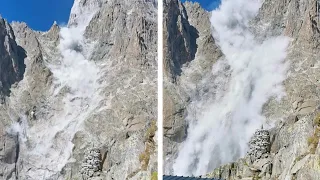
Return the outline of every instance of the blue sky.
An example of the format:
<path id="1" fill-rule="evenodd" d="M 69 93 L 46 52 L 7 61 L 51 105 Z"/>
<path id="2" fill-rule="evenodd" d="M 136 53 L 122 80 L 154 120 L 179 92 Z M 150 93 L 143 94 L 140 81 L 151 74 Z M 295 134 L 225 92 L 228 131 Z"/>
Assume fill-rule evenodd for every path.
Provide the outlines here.
<path id="1" fill-rule="evenodd" d="M 35 30 L 45 31 L 49 29 L 55 20 L 60 24 L 67 23 L 69 16 L 70 10 L 73 4 L 74 0 L 1 0 L 0 12 L 1 16 L 9 21 L 9 22 L 14 21 L 22 21 L 27 23 L 29 27 Z"/>
<path id="2" fill-rule="evenodd" d="M 222 0 L 188 0 L 186 1 L 199 2 L 203 8 L 209 11 L 210 11 L 216 8 L 220 5 L 221 1 Z M 184 2 L 187 0 L 182 0 L 182 2 Z"/>
<path id="3" fill-rule="evenodd" d="M 0 13 L 2 16 L 10 22 L 15 21 L 22 21 L 27 23 L 29 27 L 35 30 L 46 31 L 49 29 L 55 20 L 60 24 L 67 23 L 69 16 L 70 10 L 72 6 L 74 0 L 1 0 Z M 202 7 L 209 11 L 215 8 L 220 4 L 220 0 L 189 0 L 191 1 L 200 3 Z M 183 2 L 187 0 L 182 0 Z"/>

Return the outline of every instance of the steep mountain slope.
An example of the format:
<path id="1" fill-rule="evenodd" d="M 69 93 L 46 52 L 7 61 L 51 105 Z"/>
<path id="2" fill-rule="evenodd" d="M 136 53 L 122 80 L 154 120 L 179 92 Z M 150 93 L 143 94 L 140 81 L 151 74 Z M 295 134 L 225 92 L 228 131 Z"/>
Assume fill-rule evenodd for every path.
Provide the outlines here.
<path id="1" fill-rule="evenodd" d="M 24 23 L 15 22 L 10 25 L 3 20 L 6 24 L 8 35 L 4 34 L 12 39 L 11 47 L 17 51 L 6 50 L 14 63 L 19 62 L 21 77 L 16 79 L 16 75 L 9 76 L 12 80 L 4 78 L 3 82 L 17 83 L 13 86 L 1 88 L 3 92 L 11 90 L 11 94 L 6 94 L 4 102 L 0 107 L 1 128 L 0 135 L 2 140 L 0 163 L 1 163 L 0 176 L 5 179 L 148 179 L 156 169 L 156 130 L 155 126 L 156 116 L 156 74 L 157 54 L 156 49 L 157 5 L 156 1 L 113 1 L 94 0 L 90 1 L 76 0 L 71 11 L 68 27 L 59 27 L 55 22 L 48 32 L 35 32 Z M 9 74 L 10 68 L 14 65 L 8 63 L 8 55 L 0 59 L 7 66 L 5 74 Z M 96 160 L 90 162 L 91 157 Z"/>
<path id="2" fill-rule="evenodd" d="M 227 179 L 311 179 L 319 179 L 319 154 L 318 150 L 319 134 L 318 110 L 319 100 L 319 73 L 317 73 L 319 64 L 317 59 L 319 44 L 318 40 L 319 32 L 318 4 L 314 1 L 309 0 L 291 1 L 265 0 L 261 6 L 257 14 L 248 26 L 249 32 L 253 34 L 257 44 L 281 35 L 291 38 L 286 53 L 285 61 L 288 67 L 283 85 L 285 94 L 280 101 L 275 97 L 270 98 L 262 109 L 262 114 L 265 118 L 263 127 L 268 129 L 267 134 L 263 131 L 257 131 L 252 140 L 246 147 L 248 154 L 244 152 L 234 156 L 229 152 L 221 162 L 217 159 L 209 161 L 216 151 L 212 151 L 210 156 L 206 156 L 210 164 L 205 168 L 207 173 L 213 172 L 208 176 Z M 165 149 L 167 157 L 166 166 L 168 173 L 173 173 L 172 164 L 176 161 L 181 143 L 190 135 L 190 128 L 195 119 L 199 119 L 219 93 L 228 89 L 223 88 L 217 91 L 217 81 L 221 87 L 225 86 L 229 75 L 223 76 L 224 72 L 228 72 L 230 67 L 222 71 L 211 73 L 212 67 L 217 67 L 216 61 L 227 56 L 221 53 L 221 45 L 216 42 L 217 39 L 207 40 L 206 33 L 212 35 L 212 26 L 209 19 L 214 17 L 200 8 L 198 4 L 187 3 L 183 4 L 173 0 L 166 3 L 171 12 L 183 12 L 183 17 L 188 17 L 183 24 L 189 24 L 195 28 L 199 36 L 196 40 L 198 48 L 194 59 L 184 65 L 180 74 L 176 74 L 175 81 L 167 80 L 165 101 L 170 102 L 174 108 L 168 108 L 165 112 L 165 123 L 170 124 L 164 127 L 170 130 L 165 135 L 165 139 L 168 144 Z M 242 128 L 238 128 L 233 131 L 226 132 L 225 141 L 237 133 L 240 137 L 249 131 Z M 165 44 L 168 48 L 167 52 L 179 52 L 180 46 L 170 47 L 170 40 L 166 40 Z M 165 59 L 167 64 L 174 63 L 175 59 L 170 57 Z M 168 36 L 178 36 L 169 30 L 164 32 Z M 165 12 L 165 20 L 172 19 L 169 12 Z M 217 47 L 217 43 L 220 46 L 216 51 L 207 47 Z M 176 20 L 171 23 L 180 26 L 180 22 Z M 262 81 L 260 86 L 265 86 L 266 81 Z M 223 164 L 233 161 L 237 162 L 225 165 Z M 188 46 L 182 44 L 182 49 Z M 188 169 L 189 174 L 194 169 Z M 211 129 L 212 133 L 218 129 Z M 260 153 L 263 156 L 255 156 Z M 241 119 L 240 116 L 234 119 Z M 211 19 L 211 23 L 216 20 Z M 277 42 L 273 46 L 278 46 Z M 218 76 L 213 75 L 218 72 Z M 260 122 L 257 118 L 255 122 Z M 167 70 L 168 74 L 172 71 Z M 208 138 L 204 135 L 203 139 Z M 197 157 L 195 151 L 194 157 Z M 209 148 L 201 146 L 205 149 Z"/>
<path id="3" fill-rule="evenodd" d="M 164 84 L 164 148 L 164 153 L 167 159 L 166 172 L 174 159 L 180 143 L 185 140 L 187 128 L 187 123 L 184 119 L 189 111 L 188 104 L 190 104 L 191 96 L 195 98 L 201 98 L 206 90 L 202 88 L 200 80 L 206 78 L 210 79 L 210 75 L 212 64 L 222 55 L 221 52 L 214 43 L 210 28 L 209 13 L 204 11 L 199 4 L 192 4 L 187 2 L 184 6 L 179 1 L 173 0 L 164 3 L 164 62 L 165 71 Z M 181 56 L 176 53 L 185 53 L 189 58 L 185 59 L 185 56 Z M 175 68 L 180 70 L 173 71 L 173 65 L 178 64 Z M 188 48 L 187 44 L 194 48 L 192 55 L 192 50 Z"/>
<path id="4" fill-rule="evenodd" d="M 16 44 L 15 40 L 15 36 L 13 31 L 10 25 L 0 17 L 1 21 L 0 23 L 1 29 L 0 35 L 1 35 L 0 40 L 1 58 L 2 60 L 0 65 L 1 69 L 0 82 L 0 99 L 3 104 L 4 96 L 9 96 L 10 92 L 11 85 L 18 81 L 22 78 L 24 72 L 24 68 L 25 68 L 23 63 L 24 55 L 25 57 L 24 52 L 21 48 L 21 47 Z"/>

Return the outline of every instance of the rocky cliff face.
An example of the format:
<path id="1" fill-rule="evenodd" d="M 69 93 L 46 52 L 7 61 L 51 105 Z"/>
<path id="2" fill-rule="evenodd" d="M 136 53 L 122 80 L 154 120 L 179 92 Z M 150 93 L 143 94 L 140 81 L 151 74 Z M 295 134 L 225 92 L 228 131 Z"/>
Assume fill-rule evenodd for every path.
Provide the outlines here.
<path id="1" fill-rule="evenodd" d="M 203 89 L 197 87 L 198 81 L 210 74 L 212 65 L 221 55 L 221 53 L 215 44 L 211 32 L 209 17 L 209 13 L 202 9 L 199 4 L 188 3 L 184 4 L 175 0 L 164 2 L 164 66 L 165 70 L 164 85 L 164 144 L 166 157 L 170 164 L 172 156 L 176 153 L 178 146 L 186 137 L 187 123 L 184 119 L 186 116 L 187 110 L 187 106 L 190 102 L 190 98 L 196 90 L 201 97 Z"/>
<path id="2" fill-rule="evenodd" d="M 210 14 L 201 8 L 199 4 L 187 2 L 184 4 L 176 0 L 164 1 L 164 65 L 165 69 L 164 86 L 164 147 L 164 153 L 166 156 L 166 173 L 170 173 L 170 168 L 177 154 L 179 144 L 186 139 L 188 123 L 185 119 L 192 110 L 188 106 L 191 102 L 191 97 L 196 98 L 205 98 L 204 94 L 209 87 L 204 88 L 201 79 L 211 79 L 211 71 L 212 65 L 217 59 L 223 55 L 215 44 L 211 34 L 210 19 L 209 21 Z M 178 54 L 185 54 L 182 56 Z"/>
<path id="3" fill-rule="evenodd" d="M 24 66 L 24 61 L 25 53 L 21 47 L 16 44 L 15 40 L 15 36 L 13 31 L 11 27 L 5 20 L 0 17 L 0 25 L 1 29 L 0 34 L 0 39 L 1 45 L 0 43 L 1 55 L 1 62 L 0 67 L 1 71 L 0 80 L 0 97 L 3 104 L 4 102 L 5 96 L 9 96 L 10 94 L 10 89 L 12 85 L 22 79 L 25 67 Z"/>
<path id="4" fill-rule="evenodd" d="M 48 32 L 33 31 L 25 23 L 15 22 L 10 25 L 3 19 L 0 28 L 1 35 L 0 42 L 5 45 L 0 47 L 1 53 L 5 55 L 0 58 L 1 67 L 7 70 L 0 75 L 3 86 L 0 90 L 6 97 L 0 109 L 0 136 L 1 140 L 0 153 L 0 179 L 124 179 L 148 179 L 157 168 L 156 161 L 156 104 L 157 55 L 156 48 L 157 22 L 156 1 L 122 1 L 118 0 L 102 1 L 75 1 L 70 17 L 68 27 L 59 27 L 55 22 Z M 92 149 L 100 155 L 92 154 L 96 158 L 93 163 L 87 159 Z M 100 165 L 90 168 L 99 161 Z M 22 68 L 15 71 L 14 66 Z"/>
<path id="5" fill-rule="evenodd" d="M 266 118 L 267 124 L 272 124 L 268 129 L 270 136 L 270 151 L 268 155 L 257 159 L 251 162 L 249 154 L 233 163 L 224 165 L 212 171 L 208 176 L 225 179 L 319 179 L 319 150 L 318 145 L 319 139 L 318 120 L 319 92 L 317 88 L 319 84 L 319 75 L 318 71 L 319 65 L 317 58 L 319 49 L 319 22 L 318 13 L 319 5 L 314 1 L 309 0 L 291 1 L 265 0 L 262 5 L 257 16 L 250 23 L 250 30 L 260 42 L 273 36 L 284 35 L 291 38 L 291 42 L 287 52 L 286 62 L 290 64 L 284 84 L 286 95 L 281 100 L 271 99 L 263 106 L 263 114 Z M 212 94 L 210 84 L 212 76 L 210 71 L 215 63 L 222 55 L 211 36 L 211 25 L 209 20 L 210 14 L 206 12 L 197 4 L 187 3 L 183 4 L 173 0 L 166 3 L 168 9 L 173 9 L 172 12 L 183 12 L 186 19 L 184 24 L 189 24 L 194 27 L 199 36 L 196 40 L 196 48 L 195 58 L 190 60 L 184 65 L 180 74 L 176 74 L 176 81 L 166 80 L 165 100 L 172 108 L 165 109 L 165 135 L 167 162 L 167 171 L 169 174 L 171 165 L 177 155 L 179 145 L 185 138 L 189 115 L 197 112 L 193 111 L 194 101 L 201 101 L 205 103 L 205 99 Z M 182 43 L 174 48 L 170 47 L 171 40 L 167 40 L 164 47 L 168 48 L 165 61 L 166 64 L 174 64 L 175 59 L 170 56 L 168 52 L 176 52 L 189 46 Z M 170 30 L 164 30 L 165 37 L 178 36 L 178 33 L 174 33 Z M 165 12 L 165 24 L 174 20 L 170 15 L 170 12 Z M 182 25 L 178 20 L 170 23 L 178 26 Z M 167 69 L 168 75 L 172 71 Z"/>

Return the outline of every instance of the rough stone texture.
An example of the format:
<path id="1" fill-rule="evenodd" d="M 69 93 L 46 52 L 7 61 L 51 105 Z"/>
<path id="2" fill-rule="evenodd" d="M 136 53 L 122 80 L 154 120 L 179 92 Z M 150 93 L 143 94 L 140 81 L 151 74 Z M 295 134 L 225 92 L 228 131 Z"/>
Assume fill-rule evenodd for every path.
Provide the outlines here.
<path id="1" fill-rule="evenodd" d="M 93 148 L 88 150 L 85 153 L 84 159 L 82 163 L 80 173 L 82 174 L 82 178 L 87 180 L 87 179 L 100 176 L 101 166 L 102 162 L 102 158 L 100 150 L 98 149 Z"/>
<path id="2" fill-rule="evenodd" d="M 199 33 L 194 26 L 190 25 L 185 7 L 181 3 L 177 1 L 166 1 L 164 7 L 164 11 L 165 17 L 168 17 L 164 20 L 165 30 L 164 38 L 166 41 L 165 49 L 164 51 L 166 56 L 165 59 L 171 59 L 171 61 L 166 60 L 164 66 L 169 76 L 174 79 L 176 75 L 181 75 L 181 69 L 184 64 L 191 61 L 195 58 L 195 54 L 197 49 L 196 40 L 199 36 Z"/>
<path id="3" fill-rule="evenodd" d="M 7 43 L 6 38 L 12 41 L 10 45 L 11 50 L 2 58 L 2 53 L 0 59 L 0 67 L 2 68 L 2 62 L 7 63 L 8 77 L 2 75 L 0 70 L 0 77 L 11 85 L 4 88 L 0 88 L 0 92 L 6 92 L 6 102 L 0 106 L 0 179 L 13 179 L 34 180 L 30 172 L 46 172 L 54 174 L 49 179 L 82 179 L 81 168 L 86 149 L 95 147 L 101 152 L 101 171 L 98 177 L 92 177 L 88 179 L 150 179 L 151 173 L 157 171 L 156 130 L 151 123 L 156 120 L 157 108 L 157 95 L 156 91 L 157 79 L 157 2 L 153 0 L 149 1 L 139 0 L 135 1 L 125 0 L 90 0 L 82 1 L 78 0 L 75 4 L 79 3 L 80 10 L 73 10 L 70 16 L 69 26 L 75 25 L 82 20 L 80 13 L 96 10 L 85 31 L 85 36 L 88 46 L 93 45 L 93 51 L 88 59 L 94 62 L 100 69 L 102 75 L 98 82 L 102 84 L 100 93 L 102 99 L 94 110 L 88 114 L 82 125 L 72 138 L 72 155 L 61 171 L 56 172 L 36 166 L 39 159 L 29 157 L 28 150 L 33 148 L 34 142 L 29 139 L 28 130 L 34 128 L 41 128 L 45 121 L 51 121 L 55 114 L 61 112 L 64 106 L 63 97 L 69 93 L 69 89 L 64 87 L 59 94 L 53 95 L 54 74 L 48 66 L 57 62 L 61 55 L 58 47 L 61 39 L 60 33 L 62 29 L 55 22 L 47 32 L 39 32 L 31 30 L 24 22 L 15 22 L 10 25 L 4 21 L 4 25 L 0 24 L 0 51 L 7 52 L 1 45 Z M 26 67 L 21 81 L 9 89 L 12 84 L 18 80 L 11 64 L 19 59 L 11 59 L 17 56 L 12 49 L 20 47 L 25 54 L 22 59 Z M 61 147 L 59 142 L 67 138 L 63 136 L 66 131 L 62 130 L 54 136 L 52 148 Z M 140 154 L 145 153 L 148 147 L 148 161 L 140 162 L 139 158 Z M 146 168 L 141 169 L 143 162 Z M 19 129 L 24 124 L 25 129 Z"/>
<path id="4" fill-rule="evenodd" d="M 90 16 L 92 16 L 92 15 L 97 8 L 101 7 L 102 3 L 102 1 L 100 0 L 89 0 L 91 1 L 83 0 L 75 0 L 74 3 L 77 4 L 78 4 L 78 6 L 74 6 L 72 7 L 68 24 L 68 26 L 71 26 L 76 25 L 80 22 L 84 21 L 88 21 L 90 20 Z"/>
<path id="5" fill-rule="evenodd" d="M 19 154 L 19 150 L 18 137 L 16 136 L 11 136 L 2 132 L 3 135 L 0 136 L 0 143 L 1 141 L 0 148 L 0 166 L 1 164 L 0 173 L 0 178 L 3 179 L 15 179 L 16 177 L 15 173 L 16 169 L 16 165 L 18 158 Z"/>
<path id="6" fill-rule="evenodd" d="M 319 86 L 319 73 L 317 73 L 319 66 L 317 56 L 319 56 L 319 19 L 317 13 L 319 6 L 315 1 L 308 0 L 292 1 L 269 0 L 265 1 L 258 15 L 252 24 L 258 37 L 262 39 L 272 36 L 283 34 L 292 38 L 292 43 L 289 49 L 287 60 L 290 62 L 290 67 L 285 85 L 287 96 L 279 103 L 271 100 L 264 109 L 265 114 L 270 122 L 282 119 L 271 131 L 271 161 L 272 169 L 269 175 L 261 175 L 262 179 L 319 179 L 320 175 L 319 163 L 315 163 L 319 157 L 318 153 L 313 154 L 310 150 L 312 146 L 307 144 L 307 139 L 312 136 L 315 127 L 312 123 L 319 106 L 319 91 L 315 89 Z M 230 178 L 237 179 L 231 176 Z"/>
<path id="7" fill-rule="evenodd" d="M 251 163 L 248 156 L 237 161 L 220 167 L 210 173 L 209 177 L 215 177 L 225 179 L 278 179 L 282 180 L 291 179 L 320 179 L 319 156 L 319 150 L 318 145 L 308 145 L 308 138 L 317 135 L 317 124 L 312 123 L 319 109 L 319 81 L 320 77 L 319 70 L 319 52 L 320 21 L 318 13 L 319 5 L 317 1 L 311 0 L 286 1 L 280 0 L 265 0 L 257 16 L 251 23 L 252 30 L 258 39 L 262 41 L 271 36 L 285 35 L 291 37 L 291 42 L 286 60 L 289 64 L 289 68 L 287 78 L 284 84 L 286 95 L 281 101 L 272 99 L 264 106 L 263 111 L 268 123 L 275 125 L 269 130 L 270 136 L 270 156 L 263 158 Z M 210 76 L 207 72 L 211 70 L 212 64 L 222 56 L 214 43 L 214 39 L 204 39 L 206 33 L 211 38 L 210 22 L 206 20 L 209 16 L 199 5 L 187 2 L 181 5 L 176 1 L 166 1 L 166 9 L 173 11 L 164 13 L 165 27 L 174 29 L 178 28 L 166 26 L 166 21 L 175 19 L 167 15 L 176 12 L 184 12 L 183 17 L 188 17 L 184 23 L 192 25 L 200 35 L 196 41 L 197 47 L 194 59 L 188 59 L 181 69 L 180 74 L 176 74 L 175 81 L 172 80 L 172 69 L 166 68 L 164 103 L 169 106 L 164 108 L 165 138 L 165 147 L 167 173 L 177 152 L 177 146 L 184 140 L 187 124 L 184 120 L 188 114 L 193 113 L 192 109 L 188 109 L 196 99 L 191 99 L 187 97 L 197 97 L 205 101 L 207 92 L 210 88 Z M 175 49 L 168 50 L 171 41 L 165 38 L 179 36 L 174 31 L 164 29 L 165 64 L 174 64 L 182 61 L 174 58 L 169 52 L 178 52 L 188 47 L 182 43 L 176 44 Z M 208 85 L 200 84 L 204 80 Z M 204 55 L 207 58 L 201 59 Z M 207 68 L 201 66 L 205 64 Z"/>
<path id="8" fill-rule="evenodd" d="M 247 154 L 250 158 L 252 162 L 253 162 L 263 157 L 267 157 L 270 152 L 270 137 L 269 132 L 270 131 L 261 129 L 262 130 L 257 130 L 251 139 L 249 143 L 249 150 Z"/>
<path id="9" fill-rule="evenodd" d="M 0 99 L 1 103 L 4 103 L 5 96 L 9 96 L 10 92 L 10 89 L 12 85 L 22 79 L 24 72 L 25 68 L 24 61 L 25 53 L 23 49 L 19 46 L 17 44 L 15 41 L 15 36 L 12 28 L 0 15 L 0 72 Z"/>
<path id="10" fill-rule="evenodd" d="M 204 91 L 201 79 L 209 77 L 210 79 L 211 68 L 213 64 L 223 54 L 214 43 L 214 39 L 211 35 L 211 30 L 209 17 L 209 13 L 202 9 L 198 3 L 194 3 L 187 2 L 183 4 L 177 0 L 166 0 L 164 3 L 164 30 L 163 34 L 164 40 L 164 88 L 164 148 L 164 153 L 166 157 L 166 172 L 168 173 L 168 168 L 177 154 L 176 154 L 178 145 L 186 138 L 187 124 L 184 119 L 186 116 L 187 106 L 190 102 L 190 96 L 196 94 L 200 98 Z"/>

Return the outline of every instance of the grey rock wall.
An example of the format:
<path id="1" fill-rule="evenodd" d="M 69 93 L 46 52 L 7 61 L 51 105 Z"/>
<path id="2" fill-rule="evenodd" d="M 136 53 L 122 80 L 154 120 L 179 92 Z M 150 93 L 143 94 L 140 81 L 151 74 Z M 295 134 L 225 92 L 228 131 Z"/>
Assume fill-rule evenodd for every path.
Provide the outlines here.
<path id="1" fill-rule="evenodd" d="M 269 130 L 270 136 L 270 154 L 266 157 L 250 163 L 249 156 L 244 157 L 233 163 L 224 165 L 212 171 L 208 176 L 225 179 L 319 179 L 320 173 L 318 163 L 319 157 L 318 140 L 318 124 L 313 122 L 318 118 L 319 104 L 319 46 L 319 18 L 318 14 L 319 4 L 311 0 L 286 1 L 278 0 L 265 0 L 257 16 L 251 23 L 251 29 L 261 42 L 269 37 L 281 35 L 289 36 L 292 40 L 288 51 L 288 55 L 286 60 L 289 64 L 287 79 L 284 83 L 286 95 L 281 101 L 271 100 L 264 106 L 263 111 L 268 123 L 275 125 Z M 209 21 L 209 13 L 204 11 L 197 3 L 187 2 L 183 4 L 177 1 L 165 1 L 166 6 L 164 14 L 165 23 L 164 38 L 165 57 L 164 62 L 166 75 L 165 80 L 164 101 L 166 105 L 164 111 L 164 132 L 165 152 L 167 156 L 165 160 L 167 173 L 171 173 L 170 167 L 178 151 L 178 147 L 187 135 L 187 124 L 185 120 L 192 111 L 192 102 L 199 101 L 206 103 L 206 97 L 211 94 L 210 89 L 210 83 L 214 77 L 210 75 L 211 66 L 222 56 L 211 35 L 211 25 Z M 189 45 L 181 40 L 170 50 L 170 44 L 174 38 L 187 39 L 193 36 L 182 36 L 186 31 L 182 33 L 177 30 L 182 24 L 194 27 L 199 36 L 196 40 L 196 47 L 195 57 L 190 59 L 179 55 L 182 51 L 186 56 Z M 174 64 L 182 64 L 180 73 L 173 74 L 172 68 Z M 182 23 L 173 15 L 184 18 Z M 184 57 L 180 60 L 175 57 Z M 201 84 L 203 80 L 207 84 Z"/>
<path id="2" fill-rule="evenodd" d="M 4 98 L 10 95 L 10 89 L 13 84 L 21 80 L 23 76 L 25 68 L 24 62 L 25 54 L 24 50 L 15 42 L 15 36 L 12 28 L 7 21 L 6 21 L 0 16 L 0 52 L 1 55 L 0 60 L 0 98 L 2 103 L 4 103 Z"/>
<path id="3" fill-rule="evenodd" d="M 110 0 L 112 1 L 75 1 L 75 5 L 70 16 L 69 27 L 76 26 L 81 20 L 81 12 L 89 12 L 93 9 L 95 10 L 85 30 L 85 38 L 88 46 L 93 45 L 91 54 L 87 59 L 99 66 L 102 77 L 97 81 L 101 84 L 100 95 L 102 99 L 98 105 L 85 119 L 82 128 L 78 129 L 72 137 L 63 137 L 66 131 L 62 130 L 54 136 L 52 148 L 63 147 L 58 143 L 67 138 L 71 138 L 73 143 L 72 154 L 62 169 L 56 172 L 38 166 L 39 162 L 43 160 L 29 154 L 35 143 L 29 139 L 28 129 L 45 127 L 46 121 L 53 121 L 54 115 L 62 111 L 64 106 L 63 97 L 70 92 L 68 88 L 62 89 L 59 94 L 53 95 L 55 77 L 50 68 L 50 64 L 58 63 L 61 53 L 58 47 L 61 39 L 61 28 L 55 22 L 47 32 L 34 31 L 22 22 L 14 22 L 10 25 L 4 21 L 0 26 L 0 52 L 6 51 L 4 58 L 0 58 L 0 67 L 3 67 L 1 62 L 8 63 L 8 73 L 0 74 L 1 80 L 5 86 L 0 89 L 6 96 L 6 102 L 0 106 L 0 175 L 0 179 L 38 179 L 34 175 L 38 177 L 47 173 L 52 175 L 49 179 L 82 179 L 81 169 L 86 150 L 95 147 L 101 152 L 101 164 L 98 175 L 87 179 L 150 179 L 151 174 L 157 171 L 156 133 L 157 95 L 157 1 L 138 0 L 134 1 Z M 19 62 L 25 63 L 25 71 L 14 71 L 12 64 Z M 1 44 L 6 44 L 9 39 L 11 43 L 9 53 Z M 25 55 L 18 56 L 13 49 L 19 47 Z M 13 127 L 25 127 L 25 129 L 14 129 Z M 40 172 L 35 175 L 31 172 Z M 11 135 L 7 130 L 12 130 Z M 15 86 L 11 85 L 16 82 Z"/>
<path id="4" fill-rule="evenodd" d="M 190 103 L 195 100 L 190 98 L 206 98 L 202 96 L 208 87 L 204 88 L 204 84 L 202 84 L 201 79 L 210 77 L 212 65 L 223 55 L 215 44 L 211 34 L 210 19 L 209 21 L 210 14 L 200 7 L 198 3 L 185 2 L 184 4 L 177 0 L 169 0 L 164 2 L 164 90 L 164 153 L 166 156 L 165 163 L 167 175 L 171 166 L 177 154 L 179 144 L 185 140 L 188 126 L 185 119 L 189 112 L 187 108 Z"/>

